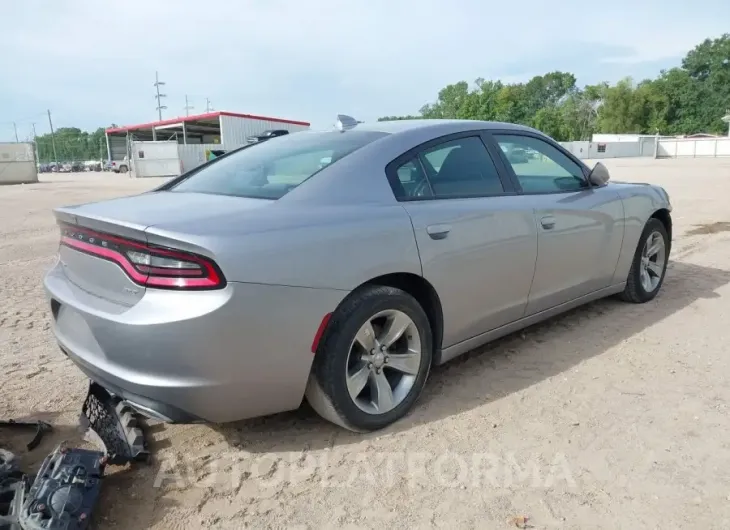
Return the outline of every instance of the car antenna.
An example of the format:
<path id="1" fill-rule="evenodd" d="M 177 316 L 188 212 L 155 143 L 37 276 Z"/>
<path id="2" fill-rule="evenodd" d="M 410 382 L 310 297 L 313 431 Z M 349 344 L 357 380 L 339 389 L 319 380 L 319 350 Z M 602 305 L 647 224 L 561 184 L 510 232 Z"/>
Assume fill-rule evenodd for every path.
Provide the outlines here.
<path id="1" fill-rule="evenodd" d="M 337 120 L 335 124 L 336 128 L 342 132 L 354 128 L 357 124 L 362 122 L 356 120 L 352 117 L 347 115 L 339 114 L 337 116 Z"/>

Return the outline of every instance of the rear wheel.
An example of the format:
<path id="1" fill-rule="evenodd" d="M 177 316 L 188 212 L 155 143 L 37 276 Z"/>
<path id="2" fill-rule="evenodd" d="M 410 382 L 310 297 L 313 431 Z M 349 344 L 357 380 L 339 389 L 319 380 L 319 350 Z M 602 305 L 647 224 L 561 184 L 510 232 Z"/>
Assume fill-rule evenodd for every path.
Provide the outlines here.
<path id="1" fill-rule="evenodd" d="M 364 432 L 383 428 L 406 415 L 423 389 L 432 362 L 432 335 L 428 319 L 423 309 L 411 295 L 397 288 L 382 286 L 369 286 L 353 293 L 334 313 L 319 347 L 307 389 L 307 399 L 315 410 L 326 419 L 350 430 Z"/>
<path id="2" fill-rule="evenodd" d="M 122 165 L 121 167 L 120 165 L 119 172 L 122 173 L 127 173 L 128 171 L 128 167 L 126 165 Z"/>
<path id="3" fill-rule="evenodd" d="M 647 223 L 638 244 L 630 272 L 628 276 L 625 289 L 621 296 L 624 301 L 635 303 L 644 303 L 653 299 L 659 291 L 664 279 L 668 262 L 669 250 L 669 239 L 664 223 L 652 217 Z"/>

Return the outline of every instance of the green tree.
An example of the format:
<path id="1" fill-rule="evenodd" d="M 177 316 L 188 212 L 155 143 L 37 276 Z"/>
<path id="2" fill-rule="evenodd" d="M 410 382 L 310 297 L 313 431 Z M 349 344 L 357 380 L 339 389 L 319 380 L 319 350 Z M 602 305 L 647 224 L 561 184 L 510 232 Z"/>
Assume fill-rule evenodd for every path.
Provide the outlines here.
<path id="1" fill-rule="evenodd" d="M 55 137 L 51 139 L 51 134 L 40 135 L 36 139 L 40 163 L 47 163 L 55 161 L 53 148 L 54 142 L 59 162 L 67 162 L 91 160 L 100 160 L 106 158 L 105 128 L 100 128 L 90 133 L 74 127 L 63 127 L 55 130 Z"/>
<path id="2" fill-rule="evenodd" d="M 534 77 L 525 83 L 505 84 L 498 80 L 477 79 L 472 89 L 465 80 L 449 85 L 440 91 L 435 102 L 423 106 L 417 116 L 408 116 L 403 118 L 452 118 L 502 121 L 523 124 L 537 128 L 559 140 L 589 139 L 594 132 L 661 134 L 689 134 L 699 132 L 724 133 L 728 126 L 720 119 L 730 107 L 730 33 L 716 39 L 708 39 L 687 53 L 680 67 L 661 72 L 657 78 L 636 83 L 627 78 L 612 85 L 605 83 L 578 88 L 574 74 L 557 71 Z"/>

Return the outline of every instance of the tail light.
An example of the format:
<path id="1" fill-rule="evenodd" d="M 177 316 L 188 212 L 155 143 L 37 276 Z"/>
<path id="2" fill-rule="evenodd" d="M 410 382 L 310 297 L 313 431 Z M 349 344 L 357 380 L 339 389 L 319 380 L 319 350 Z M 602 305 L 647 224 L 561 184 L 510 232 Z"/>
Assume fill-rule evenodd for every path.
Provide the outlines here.
<path id="1" fill-rule="evenodd" d="M 218 289 L 224 287 L 226 283 L 221 271 L 213 261 L 197 254 L 156 246 L 71 225 L 61 224 L 61 245 L 113 262 L 120 266 L 134 282 L 147 287 L 174 289 Z"/>

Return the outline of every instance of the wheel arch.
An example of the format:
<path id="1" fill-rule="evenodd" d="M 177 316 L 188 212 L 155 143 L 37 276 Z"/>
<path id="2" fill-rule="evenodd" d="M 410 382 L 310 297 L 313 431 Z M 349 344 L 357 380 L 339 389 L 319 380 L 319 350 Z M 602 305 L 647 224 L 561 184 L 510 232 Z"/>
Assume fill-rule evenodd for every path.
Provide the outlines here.
<path id="1" fill-rule="evenodd" d="M 344 303 L 345 300 L 357 294 L 361 289 L 371 286 L 386 286 L 401 289 L 414 297 L 424 310 L 428 318 L 433 336 L 433 361 L 435 365 L 440 364 L 443 333 L 443 313 L 440 298 L 431 283 L 421 276 L 407 272 L 400 272 L 381 275 L 370 279 L 357 286 L 340 304 Z M 323 335 L 329 331 L 326 325 L 317 342 L 321 344 Z M 316 352 L 319 353 L 319 347 Z"/>
<path id="2" fill-rule="evenodd" d="M 650 218 L 654 218 L 660 220 L 667 231 L 669 242 L 669 250 L 671 250 L 672 240 L 672 220 L 670 212 L 667 208 L 660 208 L 653 213 Z"/>
<path id="3" fill-rule="evenodd" d="M 363 283 L 360 287 L 371 285 L 383 285 L 400 289 L 414 297 L 424 310 L 429 320 L 433 337 L 434 354 L 433 359 L 434 364 L 440 364 L 443 333 L 443 313 L 440 298 L 431 283 L 421 276 L 411 273 L 391 273 L 374 278 Z"/>

